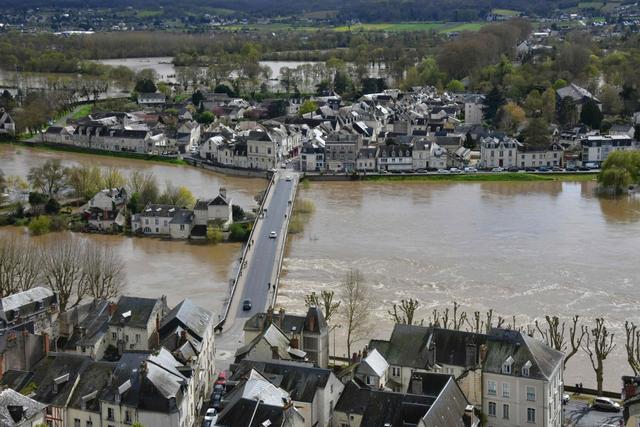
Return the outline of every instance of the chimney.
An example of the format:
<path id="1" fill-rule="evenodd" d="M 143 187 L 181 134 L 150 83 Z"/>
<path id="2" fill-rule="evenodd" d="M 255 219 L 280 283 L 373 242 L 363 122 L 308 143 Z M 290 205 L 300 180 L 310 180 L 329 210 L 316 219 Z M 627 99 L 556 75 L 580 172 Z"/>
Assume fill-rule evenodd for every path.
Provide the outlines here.
<path id="1" fill-rule="evenodd" d="M 108 312 L 110 317 L 116 312 L 117 308 L 117 304 L 115 303 L 109 303 L 108 308 Z"/>
<path id="2" fill-rule="evenodd" d="M 294 349 L 298 349 L 299 347 L 299 341 L 297 336 L 295 335 L 291 338 L 290 343 L 290 347 Z"/>
<path id="3" fill-rule="evenodd" d="M 285 310 L 282 306 L 279 310 L 279 327 L 282 328 L 284 323 L 285 314 Z"/>
<path id="4" fill-rule="evenodd" d="M 49 337 L 47 333 L 43 333 L 42 337 L 43 341 L 43 346 L 44 354 L 46 355 L 49 353 L 50 349 L 50 342 Z"/>
<path id="5" fill-rule="evenodd" d="M 412 394 L 416 394 L 418 395 L 423 394 L 423 380 L 422 376 L 418 375 L 414 375 L 411 379 L 411 392 Z"/>
<path id="6" fill-rule="evenodd" d="M 479 363 L 482 364 L 483 364 L 486 359 L 487 349 L 487 348 L 486 344 L 482 344 L 481 346 L 480 344 L 479 354 L 480 358 Z"/>
<path id="7" fill-rule="evenodd" d="M 180 333 L 179 347 L 180 346 L 187 342 L 187 334 L 185 330 L 182 330 Z"/>
<path id="8" fill-rule="evenodd" d="M 362 351 L 362 357 L 363 359 L 367 358 L 368 354 L 368 349 L 365 347 Z"/>
<path id="9" fill-rule="evenodd" d="M 225 187 L 221 187 L 220 186 L 219 193 L 222 197 L 226 199 L 227 197 L 227 191 Z"/>
<path id="10" fill-rule="evenodd" d="M 267 311 L 266 322 L 265 327 L 270 325 L 273 321 L 273 307 L 269 307 Z"/>
<path id="11" fill-rule="evenodd" d="M 271 346 L 272 358 L 272 359 L 277 360 L 280 358 L 279 355 L 279 350 L 277 346 Z"/>
<path id="12" fill-rule="evenodd" d="M 469 368 L 470 367 L 475 366 L 477 361 L 477 352 L 476 345 L 471 343 L 466 345 L 466 360 L 465 367 Z"/>

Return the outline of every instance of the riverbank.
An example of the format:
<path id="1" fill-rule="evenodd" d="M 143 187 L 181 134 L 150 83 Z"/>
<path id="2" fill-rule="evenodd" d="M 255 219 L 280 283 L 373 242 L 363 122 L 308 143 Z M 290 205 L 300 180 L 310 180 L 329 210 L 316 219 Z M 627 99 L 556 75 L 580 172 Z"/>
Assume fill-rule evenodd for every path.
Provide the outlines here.
<path id="1" fill-rule="evenodd" d="M 520 173 L 503 172 L 499 173 L 449 174 L 403 174 L 363 175 L 305 175 L 305 180 L 312 181 L 357 181 L 380 182 L 460 182 L 520 182 L 543 181 L 578 182 L 584 182 L 593 181 L 597 178 L 597 173 L 584 172 L 585 173 Z"/>
<path id="2" fill-rule="evenodd" d="M 138 153 L 121 152 L 107 151 L 67 145 L 22 141 L 12 140 L 14 141 L 0 141 L 0 144 L 8 145 L 12 145 L 20 147 L 31 148 L 49 151 L 56 151 L 95 155 L 130 159 L 137 160 L 141 160 L 179 165 L 187 165 L 187 162 L 178 158 L 168 157 Z"/>

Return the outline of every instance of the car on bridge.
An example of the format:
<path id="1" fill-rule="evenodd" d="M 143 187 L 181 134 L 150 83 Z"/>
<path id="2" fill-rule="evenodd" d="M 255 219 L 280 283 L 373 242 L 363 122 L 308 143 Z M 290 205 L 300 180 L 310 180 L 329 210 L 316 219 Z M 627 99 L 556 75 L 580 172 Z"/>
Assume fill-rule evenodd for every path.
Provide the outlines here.
<path id="1" fill-rule="evenodd" d="M 243 311 L 250 311 L 252 308 L 252 303 L 250 299 L 246 299 L 243 301 L 242 308 L 243 306 Z"/>
<path id="2" fill-rule="evenodd" d="M 292 176 L 288 175 L 286 177 L 286 181 L 292 181 Z"/>
<path id="3" fill-rule="evenodd" d="M 273 239 L 277 238 L 277 234 L 276 231 L 271 231 L 269 235 L 269 238 L 275 238 Z"/>

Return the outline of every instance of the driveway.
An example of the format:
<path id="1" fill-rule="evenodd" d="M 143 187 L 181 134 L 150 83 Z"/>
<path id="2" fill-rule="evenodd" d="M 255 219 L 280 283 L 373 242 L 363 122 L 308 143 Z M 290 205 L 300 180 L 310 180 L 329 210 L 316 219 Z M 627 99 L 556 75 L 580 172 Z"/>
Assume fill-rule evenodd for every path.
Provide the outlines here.
<path id="1" fill-rule="evenodd" d="M 564 426 L 579 427 L 620 427 L 622 420 L 622 412 L 608 412 L 596 410 L 592 410 L 584 400 L 571 400 L 563 407 L 564 415 Z"/>

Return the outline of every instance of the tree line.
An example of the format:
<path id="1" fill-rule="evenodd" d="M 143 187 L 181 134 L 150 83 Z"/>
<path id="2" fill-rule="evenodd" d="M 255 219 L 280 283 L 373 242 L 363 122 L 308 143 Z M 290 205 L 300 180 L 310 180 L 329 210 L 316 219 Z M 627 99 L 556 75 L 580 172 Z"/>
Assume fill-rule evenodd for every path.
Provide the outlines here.
<path id="1" fill-rule="evenodd" d="M 493 328 L 499 328 L 516 330 L 545 342 L 550 347 L 564 354 L 563 364 L 565 368 L 570 360 L 581 350 L 587 357 L 594 372 L 598 394 L 602 393 L 605 370 L 604 363 L 607 358 L 617 347 L 615 336 L 604 317 L 588 322 L 576 314 L 570 319 L 547 315 L 542 319 L 536 319 L 533 324 L 519 324 L 515 315 L 510 318 L 497 314 L 494 310 L 467 312 L 454 300 L 452 307 L 434 308 L 425 318 L 419 313 L 421 305 L 418 299 L 410 298 L 391 303 L 386 316 L 396 324 L 418 325 L 484 334 L 489 334 Z M 340 282 L 337 292 L 330 290 L 322 290 L 320 294 L 312 293 L 305 296 L 305 305 L 317 307 L 321 309 L 327 322 L 333 324 L 330 329 L 345 327 L 347 354 L 351 357 L 353 345 L 359 341 L 368 340 L 372 329 L 371 304 L 371 289 L 361 273 L 355 269 L 347 272 L 344 280 Z M 625 325 L 625 349 L 629 366 L 635 375 L 640 374 L 640 325 L 627 321 Z"/>
<path id="2" fill-rule="evenodd" d="M 44 284 L 57 294 L 59 307 L 61 311 L 75 307 L 86 298 L 112 299 L 118 296 L 125 285 L 124 261 L 121 256 L 108 247 L 69 235 L 43 242 L 37 242 L 25 237 L 3 237 L 0 241 L 0 298 Z"/>

